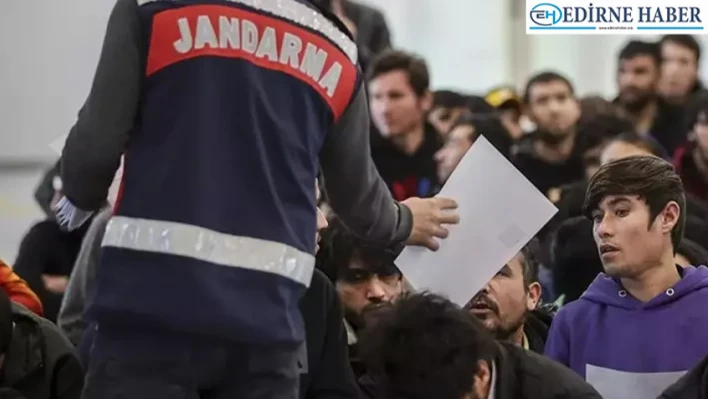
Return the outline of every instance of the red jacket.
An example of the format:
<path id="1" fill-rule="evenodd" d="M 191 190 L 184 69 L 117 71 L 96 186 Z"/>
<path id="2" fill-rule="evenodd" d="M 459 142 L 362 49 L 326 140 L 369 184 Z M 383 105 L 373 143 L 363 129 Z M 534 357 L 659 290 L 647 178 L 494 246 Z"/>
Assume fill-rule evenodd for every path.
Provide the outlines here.
<path id="1" fill-rule="evenodd" d="M 16 274 L 9 265 L 0 260 L 0 286 L 12 301 L 21 304 L 39 316 L 43 316 L 43 307 L 39 298 L 30 288 L 27 283 Z"/>

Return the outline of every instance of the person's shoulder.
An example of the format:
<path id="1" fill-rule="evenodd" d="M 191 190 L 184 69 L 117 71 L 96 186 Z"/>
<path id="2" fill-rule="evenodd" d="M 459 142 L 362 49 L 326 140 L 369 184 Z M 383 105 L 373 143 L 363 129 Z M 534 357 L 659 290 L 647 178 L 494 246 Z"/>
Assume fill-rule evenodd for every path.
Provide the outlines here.
<path id="1" fill-rule="evenodd" d="M 516 371 L 520 374 L 515 377 L 521 382 L 522 392 L 533 392 L 538 393 L 537 399 L 550 398 L 600 398 L 599 394 L 585 381 L 576 373 L 563 365 L 542 355 L 524 349 L 509 343 L 504 343 L 503 347 L 507 352 L 511 360 L 516 363 Z"/>
<path id="2" fill-rule="evenodd" d="M 332 304 L 336 293 L 335 287 L 323 272 L 317 269 L 315 269 L 309 286 L 301 300 L 300 305 L 301 311 L 304 316 L 310 315 L 313 313 L 327 313 L 329 308 Z"/>
<path id="3" fill-rule="evenodd" d="M 31 226 L 24 238 L 29 241 L 40 240 L 52 240 L 58 237 L 63 236 L 63 232 L 59 226 L 55 221 L 51 219 L 40 221 Z"/>
<path id="4" fill-rule="evenodd" d="M 47 359 L 55 359 L 65 355 L 75 355 L 74 347 L 54 323 L 46 319 L 35 314 L 23 305 L 18 303 L 12 302 L 13 321 L 18 324 L 22 324 L 28 327 L 24 331 L 31 331 L 31 334 L 40 334 L 44 345 L 44 353 Z"/>

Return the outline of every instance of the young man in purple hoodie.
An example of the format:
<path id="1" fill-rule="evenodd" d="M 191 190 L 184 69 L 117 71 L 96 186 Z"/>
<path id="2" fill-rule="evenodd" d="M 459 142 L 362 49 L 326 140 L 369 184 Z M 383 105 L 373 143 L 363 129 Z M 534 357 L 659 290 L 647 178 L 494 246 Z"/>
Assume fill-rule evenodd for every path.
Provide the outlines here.
<path id="1" fill-rule="evenodd" d="M 683 235 L 685 215 L 685 196 L 681 180 L 670 164 L 656 157 L 644 156 L 621 159 L 605 165 L 590 180 L 583 209 L 584 214 L 593 221 L 593 235 L 599 251 L 605 273 L 600 273 L 580 299 L 562 308 L 553 321 L 545 350 L 546 355 L 570 367 L 586 379 L 606 399 L 638 399 L 655 398 L 708 354 L 708 269 L 704 266 L 681 268 L 674 263 L 674 255 Z"/>

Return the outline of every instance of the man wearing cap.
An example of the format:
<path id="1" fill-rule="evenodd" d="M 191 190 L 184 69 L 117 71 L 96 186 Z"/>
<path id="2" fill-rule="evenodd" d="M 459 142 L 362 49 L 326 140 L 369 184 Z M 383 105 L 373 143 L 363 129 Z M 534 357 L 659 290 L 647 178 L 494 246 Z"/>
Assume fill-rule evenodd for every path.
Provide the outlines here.
<path id="1" fill-rule="evenodd" d="M 499 112 L 501 121 L 513 139 L 517 140 L 523 136 L 524 132 L 521 125 L 521 119 L 523 115 L 521 101 L 518 95 L 512 88 L 504 87 L 499 87 L 489 91 L 485 97 L 486 101 Z"/>

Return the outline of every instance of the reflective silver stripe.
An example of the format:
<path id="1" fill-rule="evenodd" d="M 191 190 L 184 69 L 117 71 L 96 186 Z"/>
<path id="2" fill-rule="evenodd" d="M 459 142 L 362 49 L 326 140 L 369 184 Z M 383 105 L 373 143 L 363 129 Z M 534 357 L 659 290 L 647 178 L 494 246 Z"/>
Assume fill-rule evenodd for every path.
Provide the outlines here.
<path id="1" fill-rule="evenodd" d="M 242 4 L 258 10 L 264 11 L 274 15 L 314 30 L 322 34 L 331 40 L 348 56 L 352 63 L 356 64 L 358 60 L 358 52 L 356 44 L 332 22 L 318 12 L 299 2 L 292 0 L 225 0 L 230 2 Z M 136 0 L 139 6 L 157 1 L 171 1 L 169 0 Z"/>
<path id="2" fill-rule="evenodd" d="M 225 234 L 197 226 L 172 222 L 114 216 L 108 223 L 103 241 L 101 246 L 182 256 L 220 265 L 276 274 L 291 279 L 309 287 L 314 267 L 314 256 L 284 244 L 260 239 Z"/>

